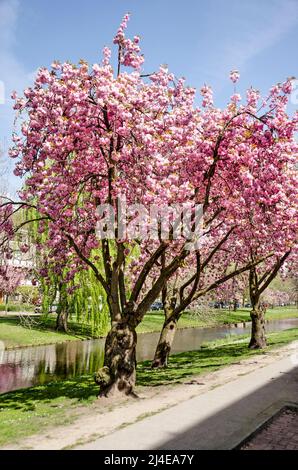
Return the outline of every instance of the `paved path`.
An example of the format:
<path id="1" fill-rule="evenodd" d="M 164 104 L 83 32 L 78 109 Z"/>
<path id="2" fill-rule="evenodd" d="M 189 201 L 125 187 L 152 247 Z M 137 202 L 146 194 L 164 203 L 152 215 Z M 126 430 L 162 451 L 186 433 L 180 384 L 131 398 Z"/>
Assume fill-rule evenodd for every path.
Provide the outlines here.
<path id="1" fill-rule="evenodd" d="M 244 450 L 298 450 L 298 408 L 294 407 L 285 407 L 271 419 L 267 422 L 265 426 L 263 427 L 245 443 L 240 448 Z"/>
<path id="2" fill-rule="evenodd" d="M 298 402 L 298 368 L 288 356 L 269 365 L 242 376 L 233 381 L 181 403 L 169 409 L 130 425 L 107 436 L 81 446 L 77 446 L 76 449 L 132 450 L 173 449 L 179 450 L 192 449 L 232 449 L 262 424 L 285 404 Z"/>

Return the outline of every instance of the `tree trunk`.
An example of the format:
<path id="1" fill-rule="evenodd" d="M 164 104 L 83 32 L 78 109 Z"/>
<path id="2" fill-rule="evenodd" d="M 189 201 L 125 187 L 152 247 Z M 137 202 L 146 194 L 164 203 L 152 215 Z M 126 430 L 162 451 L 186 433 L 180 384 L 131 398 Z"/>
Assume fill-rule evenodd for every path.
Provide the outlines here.
<path id="1" fill-rule="evenodd" d="M 60 282 L 58 287 L 59 291 L 59 304 L 57 310 L 56 330 L 58 331 L 67 332 L 68 330 L 68 324 L 67 326 L 68 318 L 68 301 L 66 288 L 66 284 Z"/>
<path id="2" fill-rule="evenodd" d="M 152 364 L 152 368 L 160 368 L 167 367 L 169 357 L 176 331 L 177 327 L 178 319 L 174 317 L 173 318 L 169 317 L 164 323 L 160 336 L 158 344 L 156 349 L 154 358 Z"/>
<path id="3" fill-rule="evenodd" d="M 68 310 L 66 309 L 62 309 L 59 313 L 58 311 L 56 322 L 56 330 L 59 331 L 68 333 Z"/>
<path id="4" fill-rule="evenodd" d="M 265 315 L 264 311 L 260 308 L 255 308 L 250 314 L 252 322 L 251 339 L 249 345 L 249 349 L 264 349 L 267 345 L 265 333 Z"/>
<path id="5" fill-rule="evenodd" d="M 95 380 L 100 387 L 100 396 L 106 397 L 117 394 L 131 395 L 135 396 L 134 389 L 136 378 L 136 354 L 137 336 L 135 328 L 123 320 L 122 322 L 113 322 L 112 327 L 106 338 L 104 366 L 96 373 Z"/>

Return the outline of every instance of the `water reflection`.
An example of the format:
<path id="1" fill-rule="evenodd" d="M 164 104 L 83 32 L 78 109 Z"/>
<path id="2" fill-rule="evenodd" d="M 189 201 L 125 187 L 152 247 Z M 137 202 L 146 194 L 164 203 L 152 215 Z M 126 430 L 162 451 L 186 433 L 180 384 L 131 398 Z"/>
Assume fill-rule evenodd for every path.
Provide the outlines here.
<path id="1" fill-rule="evenodd" d="M 61 380 L 95 372 L 103 363 L 104 339 L 69 342 L 54 345 L 40 346 L 10 350 L 0 350 L 0 392 L 4 393 L 15 389 L 24 388 L 56 380 Z M 245 327 L 227 327 L 184 329 L 177 332 L 173 348 L 174 353 L 198 349 L 203 342 L 215 340 L 233 334 L 249 333 L 250 327 Z M 140 334 L 138 338 L 137 357 L 138 361 L 152 358 L 158 339 L 159 333 Z M 267 325 L 267 331 L 278 331 L 298 326 L 298 319 L 270 321 Z"/>

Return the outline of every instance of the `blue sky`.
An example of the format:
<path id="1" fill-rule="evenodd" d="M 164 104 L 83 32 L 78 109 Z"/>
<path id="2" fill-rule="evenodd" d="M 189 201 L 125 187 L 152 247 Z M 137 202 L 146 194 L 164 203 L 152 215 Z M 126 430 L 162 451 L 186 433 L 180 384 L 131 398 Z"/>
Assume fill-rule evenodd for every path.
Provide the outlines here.
<path id="1" fill-rule="evenodd" d="M 0 172 L 9 165 L 6 153 L 13 125 L 10 95 L 12 89 L 22 90 L 31 84 L 36 69 L 41 66 L 49 66 L 54 59 L 78 62 L 82 57 L 92 63 L 100 60 L 103 46 L 112 44 L 112 39 L 123 15 L 130 11 L 131 17 L 127 35 L 140 34 L 141 45 L 145 58 L 144 71 L 152 72 L 161 64 L 167 63 L 170 70 L 178 76 L 184 76 L 189 84 L 198 88 L 205 83 L 212 85 L 215 93 L 215 105 L 224 106 L 232 92 L 232 87 L 228 77 L 229 71 L 234 68 L 240 69 L 241 77 L 238 89 L 240 93 L 251 84 L 265 93 L 273 84 L 291 76 L 298 76 L 297 64 L 298 24 L 298 0 L 135 0 L 0 0 L 0 79 L 5 85 L 6 97 L 5 104 L 0 104 L 0 147 L 2 154 L 0 161 Z M 11 193 L 21 183 L 11 175 L 11 169 L 8 176 L 3 177 L 0 186 L 6 185 Z"/>

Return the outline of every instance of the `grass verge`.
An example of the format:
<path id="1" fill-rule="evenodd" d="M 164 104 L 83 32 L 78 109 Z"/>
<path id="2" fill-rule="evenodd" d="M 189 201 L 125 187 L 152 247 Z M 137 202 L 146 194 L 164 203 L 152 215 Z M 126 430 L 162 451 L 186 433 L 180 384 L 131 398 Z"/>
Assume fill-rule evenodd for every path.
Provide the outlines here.
<path id="1" fill-rule="evenodd" d="M 83 339 L 84 337 L 77 334 L 69 334 L 56 332 L 53 327 L 45 325 L 33 325 L 29 328 L 22 325 L 18 316 L 0 316 L 0 340 L 6 343 L 5 344 L 6 348 L 12 348 L 26 346 L 33 346 L 57 343 L 73 340 Z"/>

